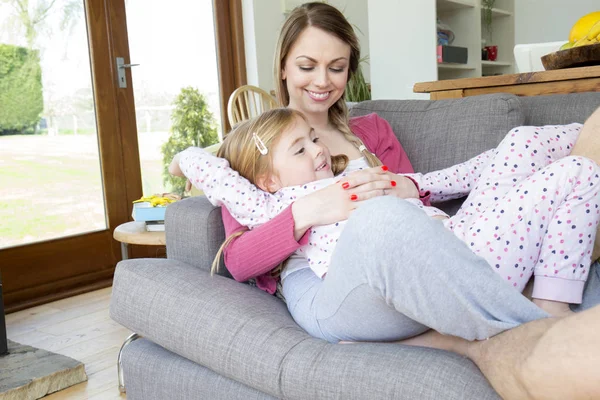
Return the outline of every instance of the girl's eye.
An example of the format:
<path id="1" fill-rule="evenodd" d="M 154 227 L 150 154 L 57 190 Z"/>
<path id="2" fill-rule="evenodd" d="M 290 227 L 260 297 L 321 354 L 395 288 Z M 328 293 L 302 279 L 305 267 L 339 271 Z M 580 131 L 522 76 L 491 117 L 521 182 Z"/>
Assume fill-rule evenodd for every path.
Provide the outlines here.
<path id="1" fill-rule="evenodd" d="M 300 148 L 295 154 L 296 155 L 303 154 L 305 150 L 304 147 Z"/>
<path id="2" fill-rule="evenodd" d="M 317 143 L 319 140 L 318 136 L 317 138 L 316 136 L 313 140 L 313 143 Z"/>

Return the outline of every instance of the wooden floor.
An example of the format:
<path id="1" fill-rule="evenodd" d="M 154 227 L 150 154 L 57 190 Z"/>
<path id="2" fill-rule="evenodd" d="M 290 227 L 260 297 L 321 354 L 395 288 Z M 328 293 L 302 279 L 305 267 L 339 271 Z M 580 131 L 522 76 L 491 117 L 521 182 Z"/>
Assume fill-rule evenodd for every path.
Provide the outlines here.
<path id="1" fill-rule="evenodd" d="M 6 315 L 8 338 L 19 343 L 33 346 L 71 357 L 84 363 L 88 377 L 88 381 L 44 397 L 44 400 L 115 399 L 125 399 L 127 396 L 119 394 L 116 363 L 119 350 L 123 342 L 131 332 L 110 319 L 108 310 L 111 292 L 111 288 L 107 288 Z"/>

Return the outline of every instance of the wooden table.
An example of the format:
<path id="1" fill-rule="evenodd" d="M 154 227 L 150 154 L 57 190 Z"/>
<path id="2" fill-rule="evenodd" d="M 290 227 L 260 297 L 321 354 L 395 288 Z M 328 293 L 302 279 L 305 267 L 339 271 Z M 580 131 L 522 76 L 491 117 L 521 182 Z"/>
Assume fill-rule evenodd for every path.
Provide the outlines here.
<path id="1" fill-rule="evenodd" d="M 121 243 L 122 258 L 123 260 L 128 259 L 128 244 L 162 246 L 166 245 L 166 236 L 164 231 L 159 231 L 147 232 L 144 222 L 131 221 L 120 225 L 113 231 L 113 238 Z"/>
<path id="2" fill-rule="evenodd" d="M 414 93 L 430 93 L 430 100 L 457 98 L 494 93 L 510 93 L 520 96 L 531 96 L 600 91 L 600 66 L 585 67 L 516 74 L 471 78 L 416 83 L 413 89 Z"/>

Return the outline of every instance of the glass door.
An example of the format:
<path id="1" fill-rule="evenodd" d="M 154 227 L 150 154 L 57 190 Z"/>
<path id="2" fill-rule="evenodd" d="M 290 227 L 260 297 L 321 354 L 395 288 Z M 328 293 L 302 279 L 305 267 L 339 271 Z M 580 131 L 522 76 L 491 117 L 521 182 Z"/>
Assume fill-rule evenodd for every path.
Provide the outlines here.
<path id="1" fill-rule="evenodd" d="M 111 16 L 106 0 L 2 0 L 0 4 L 0 194 L 0 263 L 6 308 L 11 311 L 111 284 L 115 265 L 120 257 L 119 244 L 112 239 L 112 228 L 128 220 L 128 204 L 141 193 L 136 137 L 129 138 L 117 106 L 119 100 L 126 101 L 127 93 L 117 91 L 111 52 L 115 46 L 107 23 Z"/>
<path id="2" fill-rule="evenodd" d="M 89 0 L 1 0 L 0 5 L 0 217 L 0 269 L 2 273 L 5 306 L 9 312 L 64 297 L 111 285 L 115 266 L 121 257 L 120 244 L 113 239 L 112 231 L 120 224 L 131 220 L 132 202 L 142 196 L 144 186 L 148 194 L 172 189 L 162 186 L 163 146 L 175 133 L 190 133 L 188 139 L 199 145 L 219 138 L 226 101 L 235 88 L 245 83 L 241 0 L 185 1 Z M 156 255 L 151 246 L 133 248 L 133 257 Z M 119 60 L 126 65 L 137 61 L 140 73 L 133 82 L 131 68 L 118 68 Z M 138 60 L 130 58 L 129 40 L 136 55 Z M 128 25 L 125 4 L 133 22 Z M 181 121 L 197 118 L 194 124 Z M 203 127 L 185 130 L 184 126 Z M 144 167 L 143 185 L 140 164 Z"/>
<path id="3" fill-rule="evenodd" d="M 203 147 L 215 144 L 220 140 L 222 128 L 220 123 L 222 114 L 216 48 L 213 4 L 209 1 L 174 0 L 167 2 L 161 0 L 126 0 L 126 7 L 128 39 L 131 63 L 140 64 L 132 69 L 132 76 L 142 177 L 142 189 L 145 196 L 166 192 L 183 192 L 184 181 L 169 176 L 166 167 L 174 154 L 191 145 Z"/>
<path id="4" fill-rule="evenodd" d="M 27 1 L 9 0 L 0 3 L 0 190 L 3 194 L 0 203 L 0 249 L 24 245 L 106 229 L 107 225 L 98 143 L 98 136 L 83 2 L 74 2 L 69 0 L 45 1 Z"/>

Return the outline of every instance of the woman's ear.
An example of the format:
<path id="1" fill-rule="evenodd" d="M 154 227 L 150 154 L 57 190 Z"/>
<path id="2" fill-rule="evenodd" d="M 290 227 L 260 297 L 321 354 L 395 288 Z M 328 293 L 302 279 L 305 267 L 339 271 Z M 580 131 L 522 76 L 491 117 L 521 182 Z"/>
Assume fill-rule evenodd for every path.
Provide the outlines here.
<path id="1" fill-rule="evenodd" d="M 281 71 L 281 78 L 282 80 L 286 80 L 286 71 L 284 66 Z"/>
<path id="2" fill-rule="evenodd" d="M 273 193 L 282 188 L 277 178 L 271 175 L 264 174 L 256 178 L 256 186 L 262 190 L 271 193 Z"/>

